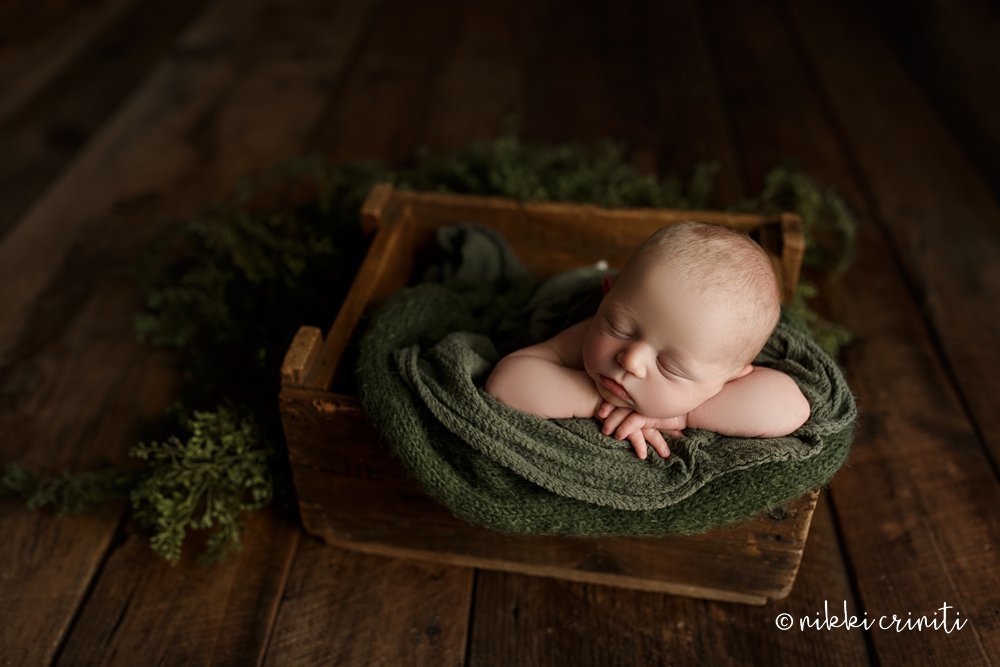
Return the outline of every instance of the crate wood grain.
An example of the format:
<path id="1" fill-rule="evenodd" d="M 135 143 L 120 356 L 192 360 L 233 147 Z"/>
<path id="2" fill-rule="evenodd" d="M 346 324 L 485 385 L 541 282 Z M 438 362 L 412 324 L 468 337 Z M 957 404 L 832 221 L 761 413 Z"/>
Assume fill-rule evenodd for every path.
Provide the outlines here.
<path id="1" fill-rule="evenodd" d="M 419 259 L 432 244 L 437 227 L 473 221 L 500 230 L 529 271 L 542 276 L 603 259 L 620 269 L 633 249 L 657 227 L 695 218 L 751 232 L 768 252 L 787 300 L 795 289 L 804 248 L 799 217 L 787 213 L 765 216 L 704 211 L 679 211 L 644 209 L 611 210 L 589 205 L 523 203 L 497 198 L 395 191 L 389 184 L 376 184 L 361 209 L 363 229 L 373 236 L 369 251 L 328 335 L 313 327 L 301 327 L 283 360 L 280 406 L 303 525 L 307 531 L 331 544 L 364 552 L 670 593 L 758 605 L 789 594 L 800 562 L 819 491 L 815 490 L 789 502 L 779 511 L 696 535 L 655 538 L 594 538 L 508 535 L 469 525 L 428 497 L 380 442 L 357 397 L 332 391 L 340 360 L 365 310 L 406 285 Z"/>

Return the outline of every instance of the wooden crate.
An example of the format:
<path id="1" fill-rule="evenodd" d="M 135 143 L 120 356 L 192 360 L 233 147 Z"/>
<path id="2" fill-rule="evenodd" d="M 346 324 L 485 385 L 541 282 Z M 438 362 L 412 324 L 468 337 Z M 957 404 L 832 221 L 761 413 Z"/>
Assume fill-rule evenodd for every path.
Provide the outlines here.
<path id="1" fill-rule="evenodd" d="M 592 206 L 548 203 L 523 203 L 497 198 L 402 192 L 378 183 L 366 199 L 361 212 L 365 232 L 373 236 L 367 255 L 328 335 L 313 327 L 300 328 L 283 363 L 280 407 L 304 530 L 334 545 L 366 552 L 737 602 L 760 605 L 790 593 L 803 551 L 819 490 L 813 490 L 776 511 L 697 535 L 656 538 L 594 538 L 506 535 L 469 525 L 429 498 L 379 441 L 356 396 L 331 391 L 338 365 L 364 311 L 406 284 L 424 249 L 434 243 L 434 230 L 443 225 L 474 222 L 496 228 L 503 234 L 526 267 L 540 277 L 603 259 L 618 270 L 644 238 L 663 225 L 694 218 L 751 232 L 770 255 L 787 301 L 797 283 L 804 246 L 799 217 L 789 214 L 764 216 L 707 211 L 613 210 Z"/>

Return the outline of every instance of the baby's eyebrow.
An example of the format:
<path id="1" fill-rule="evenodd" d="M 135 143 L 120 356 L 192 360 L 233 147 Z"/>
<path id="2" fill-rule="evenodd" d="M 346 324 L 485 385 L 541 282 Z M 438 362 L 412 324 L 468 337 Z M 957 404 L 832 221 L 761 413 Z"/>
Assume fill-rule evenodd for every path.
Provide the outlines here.
<path id="1" fill-rule="evenodd" d="M 634 307 L 626 303 L 620 302 L 613 303 L 612 311 L 614 314 L 626 317 L 634 321 L 638 320 L 637 313 Z"/>

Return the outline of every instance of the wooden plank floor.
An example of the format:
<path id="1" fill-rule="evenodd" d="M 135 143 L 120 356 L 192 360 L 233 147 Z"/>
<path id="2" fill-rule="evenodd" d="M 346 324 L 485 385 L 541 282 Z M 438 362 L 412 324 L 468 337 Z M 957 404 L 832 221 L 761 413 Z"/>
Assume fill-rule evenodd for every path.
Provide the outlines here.
<path id="1" fill-rule="evenodd" d="M 820 308 L 859 337 L 842 359 L 862 414 L 852 458 L 822 496 L 795 589 L 787 599 L 759 608 L 355 554 L 322 545 L 299 531 L 293 508 L 272 507 L 249 518 L 243 551 L 220 566 L 163 565 L 120 504 L 87 516 L 60 519 L 0 501 L 0 664 L 573 664 L 984 665 L 1000 662 L 1000 416 L 1000 94 L 1000 12 L 985 0 L 917 0 L 904 16 L 856 2 L 693 0 L 582 5 L 564 0 L 525 2 L 259 0 L 159 3 L 148 0 L 97 0 L 87 3 L 15 0 L 0 7 L 0 437 L 0 459 L 49 473 L 125 462 L 139 420 L 165 408 L 178 384 L 160 356 L 134 341 L 130 316 L 141 305 L 127 274 L 138 251 L 172 217 L 189 215 L 226 193 L 239 175 L 294 155 L 319 151 L 339 160 L 401 160 L 424 144 L 440 152 L 499 133 L 513 112 L 527 141 L 622 140 L 634 165 L 649 170 L 685 170 L 702 159 L 721 163 L 714 202 L 721 205 L 758 192 L 769 168 L 788 157 L 843 194 L 860 218 L 858 259 L 850 272 L 823 288 Z M 951 630 L 778 630 L 775 618 L 851 613 L 865 618 L 933 616 L 947 602 Z"/>

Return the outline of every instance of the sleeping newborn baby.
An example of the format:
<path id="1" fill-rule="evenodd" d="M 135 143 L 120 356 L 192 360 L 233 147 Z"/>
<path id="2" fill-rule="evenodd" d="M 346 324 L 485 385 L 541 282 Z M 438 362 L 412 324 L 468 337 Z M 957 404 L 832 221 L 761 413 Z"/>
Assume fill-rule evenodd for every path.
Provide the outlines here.
<path id="1" fill-rule="evenodd" d="M 618 277 L 604 276 L 604 298 L 595 314 L 543 342 L 517 350 L 501 359 L 488 378 L 484 390 L 506 405 L 546 418 L 597 418 L 603 422 L 603 434 L 630 441 L 639 458 L 647 458 L 647 443 L 663 458 L 670 455 L 663 433 L 679 438 L 686 427 L 710 430 L 723 435 L 749 437 L 777 437 L 791 434 L 809 418 L 810 406 L 794 381 L 784 373 L 751 364 L 769 338 L 780 316 L 779 287 L 766 254 L 749 236 L 723 227 L 695 221 L 666 226 L 649 237 L 636 251 Z"/>

